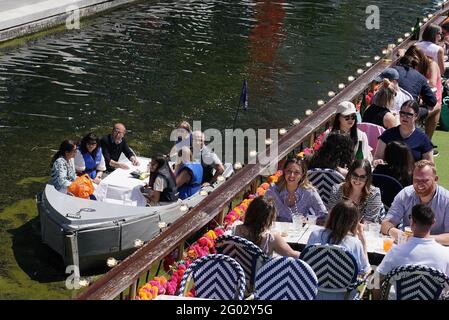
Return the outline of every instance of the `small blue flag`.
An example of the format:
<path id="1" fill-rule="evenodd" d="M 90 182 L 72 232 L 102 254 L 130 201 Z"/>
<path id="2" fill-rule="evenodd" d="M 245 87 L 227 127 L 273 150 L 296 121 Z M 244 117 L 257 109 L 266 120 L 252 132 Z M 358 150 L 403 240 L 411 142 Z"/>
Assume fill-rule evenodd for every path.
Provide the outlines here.
<path id="1" fill-rule="evenodd" d="M 240 105 L 244 106 L 243 107 L 243 110 L 246 111 L 248 110 L 248 95 L 247 80 L 244 80 L 240 97 Z"/>

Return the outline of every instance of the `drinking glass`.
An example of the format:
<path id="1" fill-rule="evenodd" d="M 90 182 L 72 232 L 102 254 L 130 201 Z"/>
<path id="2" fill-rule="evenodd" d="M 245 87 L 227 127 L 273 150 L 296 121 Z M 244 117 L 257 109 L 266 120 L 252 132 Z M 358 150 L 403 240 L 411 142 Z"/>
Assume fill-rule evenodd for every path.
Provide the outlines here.
<path id="1" fill-rule="evenodd" d="M 308 222 L 310 225 L 314 225 L 316 224 L 317 216 L 313 215 L 308 215 L 307 220 L 308 218 Z"/>
<path id="2" fill-rule="evenodd" d="M 292 216 L 293 226 L 293 230 L 296 231 L 300 231 L 302 227 L 303 221 L 303 215 L 301 214 L 296 214 Z"/>
<path id="3" fill-rule="evenodd" d="M 391 248 L 393 245 L 394 240 L 392 238 L 386 237 L 384 238 L 383 239 L 383 250 L 386 252 L 388 252 Z"/>

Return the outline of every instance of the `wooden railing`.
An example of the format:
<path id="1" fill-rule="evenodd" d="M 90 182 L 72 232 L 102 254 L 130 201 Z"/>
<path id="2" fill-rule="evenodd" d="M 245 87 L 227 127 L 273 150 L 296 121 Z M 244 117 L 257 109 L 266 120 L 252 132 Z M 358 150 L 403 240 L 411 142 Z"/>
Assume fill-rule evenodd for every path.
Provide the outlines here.
<path id="1" fill-rule="evenodd" d="M 181 253 L 184 249 L 184 241 L 189 238 L 214 219 L 221 221 L 234 199 L 242 196 L 243 192 L 259 181 L 260 176 L 269 166 L 276 165 L 280 159 L 285 158 L 288 154 L 311 144 L 323 128 L 328 126 L 334 115 L 337 105 L 342 101 L 358 101 L 373 80 L 377 76 L 397 58 L 398 49 L 406 49 L 413 44 L 413 40 L 407 39 L 394 49 L 393 56 L 393 61 L 380 60 L 355 80 L 347 85 L 344 89 L 319 109 L 300 123 L 292 128 L 278 140 L 278 153 L 272 155 L 267 152 L 269 161 L 259 162 L 245 166 L 228 180 L 210 194 L 194 208 L 176 221 L 162 233 L 135 252 L 118 265 L 112 269 L 86 289 L 77 299 L 85 300 L 90 299 L 113 299 L 119 296 L 129 288 L 128 294 L 131 300 L 137 295 L 138 281 L 151 267 L 155 263 L 161 260 L 179 246 Z M 447 10 L 443 8 L 423 25 L 422 30 L 429 23 L 441 23 L 444 19 L 443 14 L 447 14 Z"/>

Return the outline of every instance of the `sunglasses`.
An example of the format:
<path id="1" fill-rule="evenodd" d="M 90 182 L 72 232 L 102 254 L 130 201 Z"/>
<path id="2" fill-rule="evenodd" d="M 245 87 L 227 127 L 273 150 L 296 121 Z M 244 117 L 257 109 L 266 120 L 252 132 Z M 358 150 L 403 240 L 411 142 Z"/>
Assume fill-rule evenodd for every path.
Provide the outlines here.
<path id="1" fill-rule="evenodd" d="M 355 173 L 352 173 L 351 176 L 352 179 L 357 181 L 361 181 L 362 182 L 367 180 L 367 175 L 359 175 Z"/>
<path id="2" fill-rule="evenodd" d="M 399 114 L 401 116 L 409 118 L 413 118 L 415 115 L 414 113 L 404 112 L 405 111 L 400 111 Z"/>
<path id="3" fill-rule="evenodd" d="M 353 115 L 341 116 L 347 121 L 354 120 L 356 119 L 356 115 L 355 114 L 351 114 Z"/>

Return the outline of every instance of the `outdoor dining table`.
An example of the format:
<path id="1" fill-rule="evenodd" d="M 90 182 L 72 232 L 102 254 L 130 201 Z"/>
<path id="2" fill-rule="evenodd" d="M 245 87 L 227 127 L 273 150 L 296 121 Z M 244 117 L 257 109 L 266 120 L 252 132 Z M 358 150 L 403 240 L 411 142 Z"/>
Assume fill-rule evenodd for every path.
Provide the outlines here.
<path id="1" fill-rule="evenodd" d="M 312 232 L 316 230 L 323 229 L 324 227 L 313 224 L 309 224 L 305 223 L 301 228 L 295 229 L 293 223 L 285 222 L 275 222 L 273 230 L 280 232 L 281 236 L 285 237 L 286 242 L 294 249 L 300 251 L 304 249 Z M 383 248 L 383 240 L 388 237 L 383 236 L 379 233 L 375 234 L 371 232 L 365 232 L 365 236 L 367 243 L 368 255 L 371 265 L 378 265 L 382 260 L 386 253 Z"/>
<path id="2" fill-rule="evenodd" d="M 138 157 L 140 164 L 139 166 L 133 166 L 128 159 L 121 157 L 120 162 L 126 163 L 129 167 L 129 169 L 125 169 L 117 168 L 103 179 L 97 187 L 94 193 L 98 200 L 117 204 L 133 206 L 146 206 L 146 200 L 141 194 L 137 187 L 143 186 L 148 182 L 148 178 L 144 180 L 138 179 L 131 174 L 133 171 L 146 172 L 148 164 L 151 159 L 147 158 Z"/>

